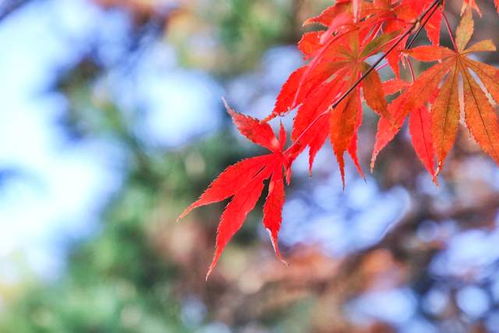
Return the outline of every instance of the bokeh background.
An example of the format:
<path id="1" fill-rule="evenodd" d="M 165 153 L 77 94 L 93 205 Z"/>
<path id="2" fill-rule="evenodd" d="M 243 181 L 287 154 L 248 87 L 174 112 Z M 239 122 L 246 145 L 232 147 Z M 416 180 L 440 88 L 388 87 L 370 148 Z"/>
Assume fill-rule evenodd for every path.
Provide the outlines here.
<path id="1" fill-rule="evenodd" d="M 422 333 L 499 332 L 499 170 L 463 130 L 436 187 L 418 162 L 405 130 L 380 157 L 376 169 L 363 181 L 349 164 L 347 187 L 343 192 L 337 166 L 329 146 L 320 152 L 312 177 L 308 177 L 306 157 L 295 162 L 293 184 L 287 191 L 280 245 L 290 265 L 286 267 L 275 259 L 270 241 L 261 224 L 261 206 L 255 210 L 227 249 L 211 278 L 205 283 L 204 276 L 212 256 L 217 222 L 224 203 L 199 209 L 177 224 L 175 218 L 223 168 L 239 159 L 261 153 L 238 134 L 222 108 L 222 95 L 239 111 L 259 118 L 269 114 L 281 84 L 303 62 L 294 45 L 304 31 L 300 23 L 329 5 L 332 1 L 318 0 L 2 0 L 0 10 L 0 333 L 56 332 L 219 332 L 389 332 Z M 498 45 L 499 21 L 491 1 L 477 1 L 484 13 L 477 25 L 476 39 L 494 38 Z M 367 111 L 360 137 L 360 157 L 367 170 L 377 118 Z M 448 0 L 448 13 L 452 26 L 456 26 L 461 0 Z M 480 59 L 497 66 L 498 54 L 490 53 Z M 281 119 L 289 128 L 292 117 Z"/>

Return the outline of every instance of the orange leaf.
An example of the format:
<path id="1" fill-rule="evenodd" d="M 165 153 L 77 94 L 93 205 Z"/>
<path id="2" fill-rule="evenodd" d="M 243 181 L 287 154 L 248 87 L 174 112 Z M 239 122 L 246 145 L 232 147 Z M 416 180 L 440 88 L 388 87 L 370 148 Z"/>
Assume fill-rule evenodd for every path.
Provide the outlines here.
<path id="1" fill-rule="evenodd" d="M 463 51 L 466 47 L 470 40 L 473 34 L 474 28 L 474 23 L 471 10 L 466 10 L 464 15 L 456 31 L 456 44 L 459 51 Z"/>
<path id="2" fill-rule="evenodd" d="M 344 153 L 349 147 L 355 135 L 358 122 L 358 115 L 361 110 L 360 96 L 358 91 L 356 88 L 351 94 L 334 109 L 330 112 L 330 125 L 329 132 L 330 138 L 339 166 L 343 184 L 345 184 L 344 159 Z"/>
<path id="3" fill-rule="evenodd" d="M 383 118 L 379 119 L 374 148 L 371 159 L 371 169 L 373 169 L 377 156 L 381 151 L 395 136 L 399 131 L 406 117 L 413 111 L 425 105 L 429 100 L 443 77 L 448 71 L 448 62 L 443 62 L 432 67 L 419 76 L 420 77 L 388 106 L 388 110 L 392 116 L 393 122 Z"/>
<path id="4" fill-rule="evenodd" d="M 496 51 L 496 48 L 492 40 L 484 40 L 479 42 L 478 42 L 473 45 L 465 50 L 464 51 L 463 53 L 479 52 L 483 52 Z"/>
<path id="5" fill-rule="evenodd" d="M 457 132 L 459 121 L 459 113 L 457 68 L 455 68 L 452 73 L 449 74 L 450 78 L 444 84 L 431 110 L 432 116 L 432 133 L 439 169 L 443 166 L 443 162 L 449 151 L 453 145 Z"/>
<path id="6" fill-rule="evenodd" d="M 416 59 L 422 61 L 435 61 L 447 58 L 456 54 L 451 50 L 445 47 L 427 46 L 418 46 L 406 51 L 410 55 Z"/>
<path id="7" fill-rule="evenodd" d="M 391 95 L 399 92 L 402 90 L 406 89 L 410 84 L 409 82 L 399 79 L 396 78 L 383 82 L 383 91 L 385 95 Z"/>
<path id="8" fill-rule="evenodd" d="M 499 120 L 494 109 L 481 89 L 478 85 L 472 78 L 469 72 L 464 69 L 462 71 L 463 75 L 464 107 L 466 123 L 472 135 L 485 152 L 489 154 L 498 164 L 499 162 Z"/>
<path id="9" fill-rule="evenodd" d="M 363 88 L 363 94 L 367 104 L 371 109 L 383 117 L 390 118 L 390 115 L 387 111 L 387 103 L 385 97 L 381 80 L 377 71 L 373 70 L 364 80 L 362 84 Z"/>
<path id="10" fill-rule="evenodd" d="M 475 72 L 486 88 L 487 90 L 495 101 L 497 104 L 499 101 L 499 69 L 480 62 L 468 59 L 464 62 L 469 68 Z"/>

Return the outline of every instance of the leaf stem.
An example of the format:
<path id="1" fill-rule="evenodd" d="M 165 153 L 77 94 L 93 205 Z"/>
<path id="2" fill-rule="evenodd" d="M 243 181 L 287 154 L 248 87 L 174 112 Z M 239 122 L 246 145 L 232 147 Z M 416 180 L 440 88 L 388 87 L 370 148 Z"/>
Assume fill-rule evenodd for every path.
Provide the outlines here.
<path id="1" fill-rule="evenodd" d="M 407 65 L 408 65 L 411 76 L 411 79 L 413 83 L 416 79 L 414 68 L 412 62 L 410 58 L 406 58 Z"/>
<path id="2" fill-rule="evenodd" d="M 457 50 L 458 49 L 456 43 L 456 42 L 451 29 L 447 16 L 446 16 L 444 12 L 443 16 L 445 25 L 449 35 L 451 41 L 455 50 Z"/>

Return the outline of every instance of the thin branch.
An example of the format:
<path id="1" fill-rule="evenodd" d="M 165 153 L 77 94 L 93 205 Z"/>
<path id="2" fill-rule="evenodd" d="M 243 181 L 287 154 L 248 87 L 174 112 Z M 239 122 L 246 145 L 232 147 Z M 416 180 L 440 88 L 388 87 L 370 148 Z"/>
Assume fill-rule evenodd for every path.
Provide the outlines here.
<path id="1" fill-rule="evenodd" d="M 333 109 L 338 106 L 347 96 L 350 93 L 384 60 L 405 38 L 411 34 L 413 30 L 422 20 L 429 13 L 430 13 L 424 23 L 422 23 L 415 35 L 415 38 L 426 24 L 433 14 L 438 7 L 442 0 L 435 0 L 431 6 L 422 14 L 404 34 L 400 36 L 394 44 L 364 73 L 362 75 L 332 106 Z M 407 46 L 410 47 L 411 43 Z"/>
<path id="2" fill-rule="evenodd" d="M 451 29 L 447 16 L 446 16 L 444 12 L 443 16 L 444 22 L 449 35 L 451 41 L 455 50 L 459 49 L 457 47 L 457 45 Z"/>
<path id="3" fill-rule="evenodd" d="M 411 79 L 413 83 L 416 79 L 415 70 L 414 72 L 414 67 L 410 58 L 406 58 L 406 62 L 409 68 L 410 73 L 411 75 Z"/>
<path id="4" fill-rule="evenodd" d="M 409 42 L 406 47 L 407 49 L 412 47 L 413 44 L 421 32 L 438 8 L 439 7 L 437 2 L 437 6 L 436 6 L 432 8 L 430 7 L 431 12 L 425 19 L 419 27 L 418 29 Z"/>

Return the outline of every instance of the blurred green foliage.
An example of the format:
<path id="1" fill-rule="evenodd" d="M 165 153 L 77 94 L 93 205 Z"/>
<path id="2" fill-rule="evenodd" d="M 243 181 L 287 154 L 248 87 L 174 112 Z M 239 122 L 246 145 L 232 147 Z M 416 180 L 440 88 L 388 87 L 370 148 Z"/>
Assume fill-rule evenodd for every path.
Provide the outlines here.
<path id="1" fill-rule="evenodd" d="M 151 234 L 152 215 L 159 206 L 164 205 L 167 213 L 166 219 L 172 220 L 189 199 L 196 196 L 218 170 L 240 158 L 240 150 L 236 145 L 220 151 L 217 147 L 228 139 L 227 134 L 222 134 L 181 152 L 145 154 L 133 145 L 128 145 L 131 166 L 121 190 L 113 197 L 104 212 L 100 229 L 87 242 L 71 244 L 66 272 L 62 277 L 50 283 L 29 286 L 21 298 L 1 314 L 0 332 L 186 332 L 196 328 L 181 321 L 179 298 L 174 289 L 179 287 L 179 268 L 155 247 Z M 207 168 L 194 176 L 187 173 L 185 161 L 193 154 L 197 154 Z M 95 133 L 106 127 L 111 120 L 101 116 L 101 122 L 93 123 Z M 122 140 L 124 132 L 114 127 L 112 131 L 118 140 Z M 115 113 L 102 112 L 110 117 L 116 117 Z M 199 274 L 196 279 L 203 280 Z M 93 117 L 88 113 L 81 113 L 88 116 Z"/>
<path id="2" fill-rule="evenodd" d="M 328 1 L 310 0 L 285 0 L 257 0 L 253 1 L 239 0 L 207 1 L 192 1 L 191 7 L 173 16 L 172 21 L 179 24 L 173 24 L 168 33 L 169 41 L 173 43 L 179 55 L 180 62 L 185 66 L 201 68 L 226 77 L 254 69 L 258 66 L 262 53 L 270 47 L 281 44 L 295 44 L 300 38 L 303 31 L 301 23 L 306 17 L 318 13 L 328 5 Z"/>

